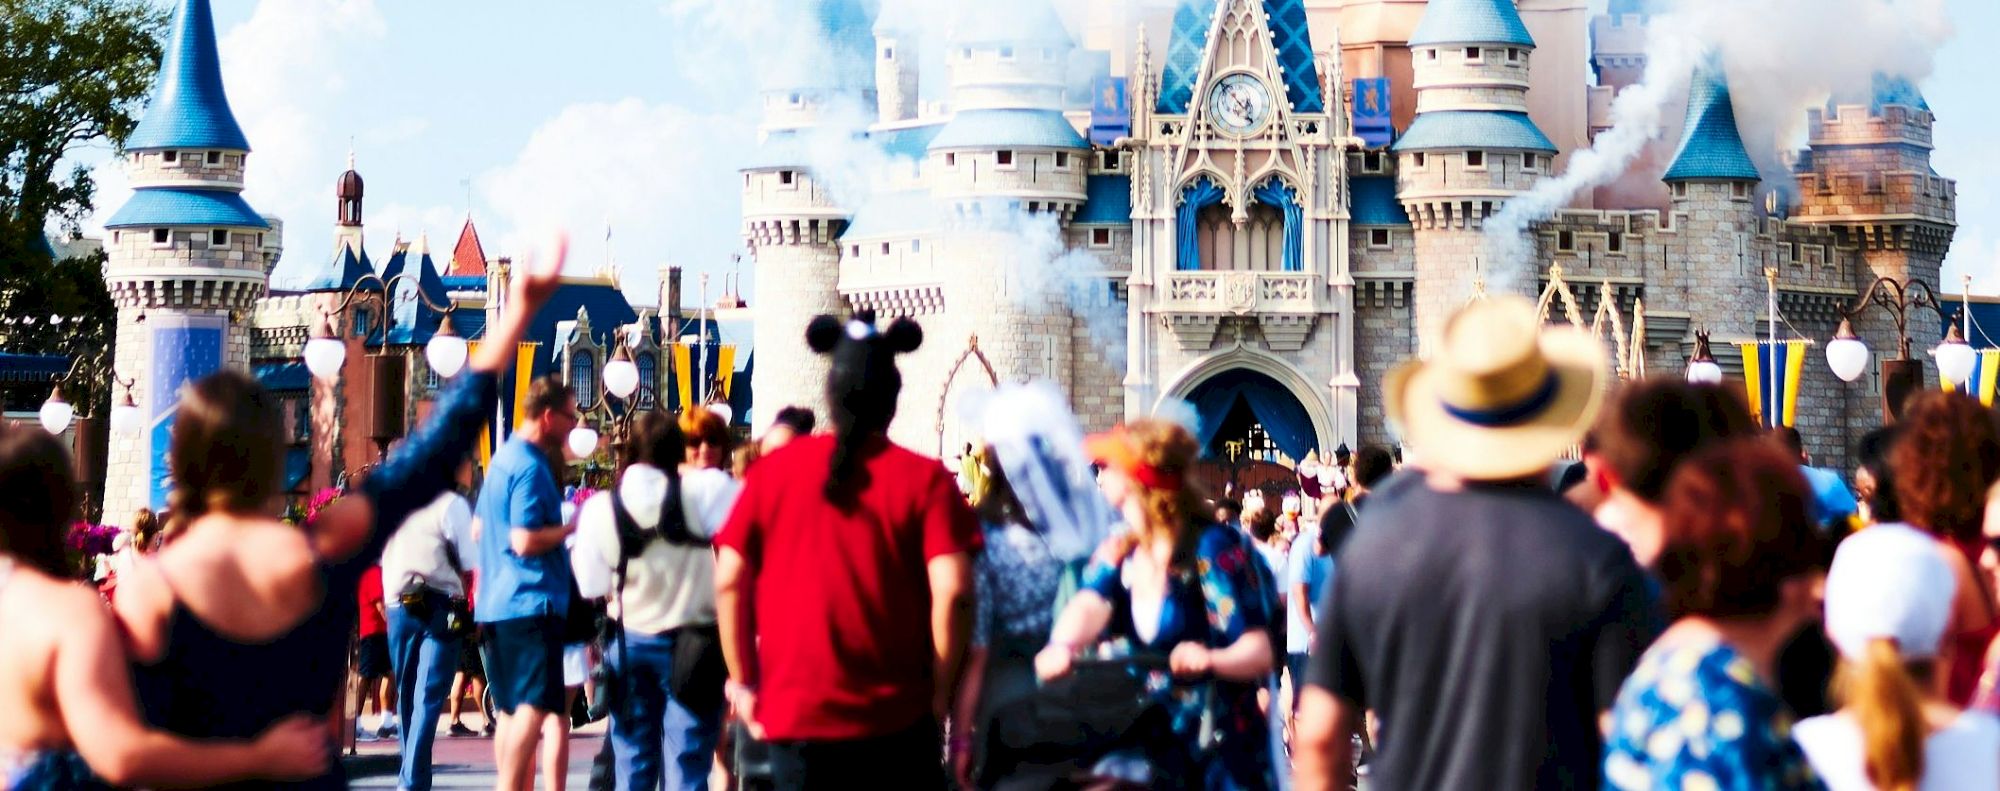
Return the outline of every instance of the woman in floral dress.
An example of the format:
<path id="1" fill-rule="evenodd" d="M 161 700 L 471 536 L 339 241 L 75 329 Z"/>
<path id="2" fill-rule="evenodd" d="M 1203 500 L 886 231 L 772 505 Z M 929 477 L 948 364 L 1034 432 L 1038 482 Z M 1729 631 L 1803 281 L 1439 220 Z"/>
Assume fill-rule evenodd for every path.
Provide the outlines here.
<path id="1" fill-rule="evenodd" d="M 1275 666 L 1269 627 L 1276 614 L 1276 593 L 1239 532 L 1204 520 L 1200 500 L 1189 491 L 1187 475 L 1198 448 L 1186 429 L 1163 421 L 1137 421 L 1125 428 L 1091 438 L 1087 447 L 1104 469 L 1100 484 L 1133 530 L 1106 542 L 1084 572 L 1081 589 L 1059 617 L 1048 647 L 1035 657 L 1037 674 L 1045 680 L 1066 674 L 1080 651 L 1095 647 L 1099 656 L 1166 655 L 1171 673 L 1151 672 L 1147 686 L 1168 709 L 1178 745 L 1151 745 L 1141 767 L 1128 756 L 1114 756 L 1098 772 L 1150 787 L 1182 782 L 1211 789 L 1263 789 L 1276 787 L 1269 726 L 1257 703 L 1257 693 Z"/>
<path id="2" fill-rule="evenodd" d="M 1708 450 L 1682 464 L 1666 489 L 1663 549 L 1658 562 L 1667 607 L 1677 619 L 1650 648 L 1624 684 L 1608 720 L 1603 777 L 1605 788 L 1632 791 L 1647 789 L 1821 789 L 1791 733 L 1793 718 L 1769 683 L 1779 650 L 1811 616 L 1817 605 L 1813 591 L 1823 554 L 1809 515 L 1810 492 L 1796 461 L 1760 440 L 1743 439 Z"/>

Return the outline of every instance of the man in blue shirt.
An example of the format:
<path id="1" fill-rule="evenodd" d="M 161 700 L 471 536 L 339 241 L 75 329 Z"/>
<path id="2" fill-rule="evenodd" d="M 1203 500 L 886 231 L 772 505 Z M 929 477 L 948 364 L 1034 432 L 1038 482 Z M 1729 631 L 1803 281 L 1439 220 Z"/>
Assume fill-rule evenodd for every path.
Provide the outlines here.
<path id="1" fill-rule="evenodd" d="M 1812 515 L 1822 532 L 1832 537 L 1844 536 L 1848 531 L 1848 521 L 1858 510 L 1858 503 L 1841 474 L 1812 466 L 1810 454 L 1805 451 L 1801 435 L 1796 428 L 1785 426 L 1776 430 L 1779 441 L 1800 460 L 1802 471 L 1813 492 Z"/>
<path id="2" fill-rule="evenodd" d="M 564 625 L 570 602 L 571 574 L 565 540 L 574 529 L 561 518 L 561 499 L 556 470 L 563 461 L 563 443 L 579 419 L 571 389 L 552 376 L 533 382 L 522 410 L 527 418 L 492 457 L 475 512 L 479 526 L 476 619 L 488 637 L 488 684 L 501 721 L 494 738 L 499 790 L 532 788 L 534 755 L 544 731 L 557 744 L 566 743 L 568 727 L 562 672 Z"/>

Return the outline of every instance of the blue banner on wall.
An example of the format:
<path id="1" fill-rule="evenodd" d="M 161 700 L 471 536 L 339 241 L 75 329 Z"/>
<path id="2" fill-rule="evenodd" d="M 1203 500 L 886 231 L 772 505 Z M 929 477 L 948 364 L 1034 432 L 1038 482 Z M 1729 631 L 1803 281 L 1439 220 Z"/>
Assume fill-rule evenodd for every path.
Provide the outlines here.
<path id="1" fill-rule="evenodd" d="M 149 324 L 152 334 L 150 375 L 142 379 L 149 382 L 149 403 L 152 409 L 147 457 L 150 507 L 156 511 L 163 511 L 174 485 L 168 461 L 174 419 L 183 386 L 222 369 L 225 317 L 185 316 L 154 316 Z"/>
<path id="2" fill-rule="evenodd" d="M 1129 136 L 1131 129 L 1131 116 L 1124 78 L 1100 77 L 1093 81 L 1093 91 L 1090 142 L 1096 145 L 1109 146 L 1119 138 Z"/>
<path id="3" fill-rule="evenodd" d="M 1390 85 L 1386 77 L 1358 78 L 1353 81 L 1353 128 L 1355 135 L 1361 138 L 1370 149 L 1388 145 L 1393 137 Z"/>

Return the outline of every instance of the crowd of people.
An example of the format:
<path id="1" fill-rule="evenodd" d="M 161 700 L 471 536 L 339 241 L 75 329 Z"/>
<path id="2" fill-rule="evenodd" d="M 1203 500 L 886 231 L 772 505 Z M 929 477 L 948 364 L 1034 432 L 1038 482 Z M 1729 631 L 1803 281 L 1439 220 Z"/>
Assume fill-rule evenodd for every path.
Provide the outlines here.
<path id="1" fill-rule="evenodd" d="M 474 450 L 519 337 L 554 289 L 556 267 L 523 266 L 500 318 L 424 426 L 300 527 L 274 518 L 283 435 L 277 402 L 242 374 L 218 373 L 189 387 L 174 422 L 171 508 L 123 543 L 98 591 L 72 581 L 62 539 L 79 506 L 69 460 L 52 436 L 21 426 L 0 433 L 0 788 L 343 786 L 332 737 L 343 727 L 399 743 L 399 788 L 428 791 L 438 732 L 467 737 L 465 707 L 486 708 L 501 790 L 565 787 L 573 723 L 609 717 L 592 787 L 698 789 L 725 775 L 737 787 L 1348 789 L 1362 776 L 1373 788 L 2000 789 L 2000 423 L 1991 409 L 1960 393 L 1922 392 L 1855 449 L 1852 476 L 1812 466 L 1796 431 L 1764 429 L 1739 391 L 1660 378 L 1613 385 L 1593 339 L 1538 323 L 1532 305 L 1508 297 L 1473 302 L 1452 319 L 1430 359 L 1405 364 L 1382 383 L 1403 450 L 1367 444 L 1289 482 L 1246 491 L 1202 492 L 1197 434 L 1174 420 L 1142 419 L 1087 437 L 1052 386 L 1004 385 L 965 416 L 983 439 L 958 470 L 888 439 L 902 385 L 898 359 L 924 343 L 916 322 L 818 317 L 803 340 L 830 360 L 825 427 L 807 409 L 783 409 L 756 443 L 738 449 L 726 415 L 704 407 L 634 414 L 619 433 L 610 479 L 566 504 L 566 439 L 582 418 L 571 390 L 553 377 L 531 383 L 514 430 L 480 470 Z M 350 726 L 336 709 L 353 674 L 374 721 Z"/>

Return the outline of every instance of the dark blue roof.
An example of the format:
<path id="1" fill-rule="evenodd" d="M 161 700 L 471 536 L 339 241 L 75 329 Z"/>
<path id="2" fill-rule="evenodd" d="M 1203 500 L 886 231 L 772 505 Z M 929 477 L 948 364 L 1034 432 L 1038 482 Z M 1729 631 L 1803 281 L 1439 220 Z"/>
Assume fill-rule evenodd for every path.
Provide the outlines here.
<path id="1" fill-rule="evenodd" d="M 297 361 L 260 363 L 253 366 L 253 375 L 264 389 L 275 392 L 298 391 L 309 390 L 311 381 L 311 374 L 303 362 Z"/>
<path id="2" fill-rule="evenodd" d="M 1295 112 L 1316 113 L 1325 111 L 1303 0 L 1264 0 L 1279 64 L 1282 69 L 1288 97 Z"/>
<path id="3" fill-rule="evenodd" d="M 553 348 L 556 338 L 556 325 L 561 322 L 575 321 L 579 308 L 587 309 L 594 342 L 601 346 L 608 346 L 614 328 L 634 323 L 638 315 L 619 289 L 608 284 L 586 284 L 564 283 L 535 317 L 528 328 L 526 341 L 541 343 L 534 361 L 534 374 L 539 376 L 553 371 Z"/>
<path id="4" fill-rule="evenodd" d="M 53 355 L 28 355 L 0 352 L 0 382 L 39 383 L 49 383 L 68 372 L 71 362 L 68 357 Z"/>
<path id="5" fill-rule="evenodd" d="M 787 17 L 811 20 L 811 25 L 790 30 L 804 39 L 793 46 L 779 45 L 780 52 L 767 53 L 775 62 L 764 80 L 764 90 L 772 92 L 797 91 L 859 92 L 874 89 L 874 63 L 873 4 L 864 0 L 805 0 L 788 4 Z"/>
<path id="6" fill-rule="evenodd" d="M 414 270 L 418 280 L 414 284 L 406 280 L 396 284 L 391 302 L 391 324 L 388 343 L 406 345 L 420 345 L 428 342 L 438 329 L 442 314 L 428 305 L 418 294 L 437 304 L 449 304 L 448 292 L 427 249 L 413 256 L 407 249 L 398 249 L 385 267 L 382 275 L 385 281 Z M 453 329 L 459 332 L 461 322 L 455 319 Z"/>
<path id="7" fill-rule="evenodd" d="M 209 148 L 249 151 L 249 145 L 230 108 L 219 69 L 215 34 L 208 0 L 183 0 L 161 67 L 158 90 L 141 123 L 125 143 L 126 150 L 173 148 Z"/>
<path id="8" fill-rule="evenodd" d="M 1131 181 L 1128 175 L 1094 175 L 1087 178 L 1087 198 L 1085 203 L 1078 211 L 1073 220 L 1077 224 L 1116 224 L 1129 225 L 1131 221 Z"/>
<path id="9" fill-rule="evenodd" d="M 1194 85 L 1206 47 L 1207 38 L 1213 17 L 1219 7 L 1217 0 L 1184 0 L 1176 10 L 1156 107 L 1157 112 L 1165 114 L 1185 114 L 1193 100 Z"/>
<path id="10" fill-rule="evenodd" d="M 1834 112 L 1839 105 L 1869 105 L 1871 113 L 1879 114 L 1884 106 L 1899 105 L 1929 112 L 1930 107 L 1914 83 L 1906 78 L 1877 72 L 1873 76 L 1869 90 L 1865 93 L 1859 90 L 1837 91 L 1828 100 L 1826 106 L 1828 113 Z"/>
<path id="11" fill-rule="evenodd" d="M 269 224 L 249 206 L 240 193 L 234 191 L 185 188 L 146 188 L 137 190 L 106 224 L 107 228 L 177 226 L 214 226 L 234 228 L 267 229 Z"/>
<path id="12" fill-rule="evenodd" d="M 884 152 L 892 156 L 920 160 L 925 158 L 930 144 L 945 127 L 942 123 L 880 131 L 870 134 L 870 139 L 877 142 Z"/>
<path id="13" fill-rule="evenodd" d="M 1442 44 L 1494 44 L 1535 47 L 1534 41 L 1515 7 L 1513 0 L 1430 0 L 1423 17 L 1407 44 L 1413 47 Z"/>
<path id="14" fill-rule="evenodd" d="M 957 113 L 929 143 L 929 150 L 1007 147 L 1028 147 L 1086 149 L 1089 145 L 1059 110 L 1004 109 L 1000 110 L 968 110 Z"/>
<path id="15" fill-rule="evenodd" d="M 311 277 L 299 290 L 307 292 L 331 292 L 346 291 L 361 281 L 365 276 L 376 272 L 364 249 L 358 252 L 353 247 L 342 244 L 329 264 Z"/>
<path id="16" fill-rule="evenodd" d="M 1316 113 L 1325 110 L 1303 0 L 1263 0 L 1289 100 L 1294 111 Z M 1185 114 L 1192 103 L 1195 85 L 1213 18 L 1220 5 L 1216 0 L 1184 0 L 1176 10 L 1156 111 L 1168 114 Z"/>
<path id="17" fill-rule="evenodd" d="M 1355 225 L 1389 225 L 1406 226 L 1411 224 L 1404 208 L 1397 197 L 1395 178 L 1386 176 L 1354 177 L 1350 180 L 1351 199 L 1351 223 Z"/>
<path id="18" fill-rule="evenodd" d="M 1747 153 L 1739 134 L 1728 85 L 1719 64 L 1711 62 L 1698 68 L 1692 80 L 1686 122 L 1680 149 L 1662 179 L 1669 182 L 1693 180 L 1760 181 L 1760 174 Z"/>
<path id="19" fill-rule="evenodd" d="M 1440 149 L 1512 149 L 1553 152 L 1557 149 L 1525 113 L 1503 111 L 1451 110 L 1419 113 L 1409 127 L 1391 148 L 1396 151 Z"/>

